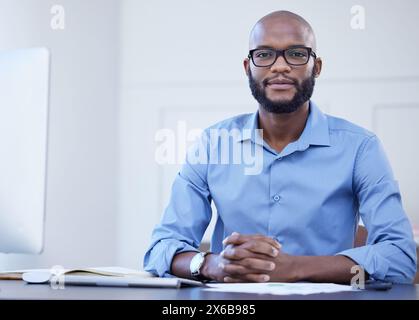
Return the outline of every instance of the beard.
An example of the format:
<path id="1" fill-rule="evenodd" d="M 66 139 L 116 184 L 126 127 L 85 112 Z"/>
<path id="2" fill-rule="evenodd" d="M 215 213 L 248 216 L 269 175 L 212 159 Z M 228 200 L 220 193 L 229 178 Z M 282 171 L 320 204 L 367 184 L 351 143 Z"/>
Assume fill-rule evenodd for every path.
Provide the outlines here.
<path id="1" fill-rule="evenodd" d="M 257 101 L 267 112 L 279 114 L 284 113 L 290 113 L 295 111 L 303 105 L 307 101 L 311 98 L 315 84 L 315 71 L 314 67 L 311 76 L 305 79 L 299 84 L 295 84 L 296 92 L 293 98 L 289 100 L 272 100 L 268 98 L 266 94 L 266 89 L 267 81 L 266 79 L 260 84 L 253 78 L 250 68 L 248 77 L 249 81 L 249 86 L 251 90 L 253 96 Z"/>

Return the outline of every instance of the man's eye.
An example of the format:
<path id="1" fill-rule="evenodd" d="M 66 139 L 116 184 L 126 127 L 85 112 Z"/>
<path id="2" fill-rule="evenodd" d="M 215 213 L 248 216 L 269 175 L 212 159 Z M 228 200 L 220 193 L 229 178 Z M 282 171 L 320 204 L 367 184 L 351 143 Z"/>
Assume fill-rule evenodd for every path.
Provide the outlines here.
<path id="1" fill-rule="evenodd" d="M 293 57 L 300 58 L 308 56 L 306 52 L 298 51 L 290 51 L 289 53 L 288 51 L 288 56 Z"/>
<path id="2" fill-rule="evenodd" d="M 260 59 L 268 58 L 272 57 L 272 52 L 266 51 L 262 51 L 264 52 L 257 52 L 255 56 L 257 58 L 262 58 Z"/>

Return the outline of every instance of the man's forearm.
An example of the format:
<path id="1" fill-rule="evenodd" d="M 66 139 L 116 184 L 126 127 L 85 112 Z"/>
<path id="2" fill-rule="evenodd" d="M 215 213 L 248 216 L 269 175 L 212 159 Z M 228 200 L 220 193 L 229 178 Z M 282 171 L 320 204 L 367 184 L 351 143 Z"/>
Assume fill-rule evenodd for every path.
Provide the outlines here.
<path id="1" fill-rule="evenodd" d="M 335 256 L 294 256 L 295 261 L 294 262 L 296 273 L 296 281 L 326 282 L 337 283 L 342 283 L 349 284 L 352 278 L 356 274 L 351 273 L 351 269 L 356 263 L 348 257 L 340 255 Z M 365 278 L 367 278 L 367 274 Z"/>
<path id="2" fill-rule="evenodd" d="M 190 263 L 192 259 L 197 253 L 198 252 L 189 251 L 191 252 L 186 252 L 180 253 L 175 255 L 172 261 L 171 268 L 171 274 L 172 274 L 178 277 L 185 278 L 192 278 L 190 270 Z"/>
<path id="3" fill-rule="evenodd" d="M 171 266 L 171 274 L 172 274 L 178 277 L 195 279 L 191 275 L 190 269 L 190 265 L 192 258 L 198 253 L 194 252 L 184 252 L 174 256 Z M 218 266 L 219 260 L 218 261 L 219 256 L 215 254 L 211 253 L 206 256 L 203 264 L 201 270 L 201 276 L 207 279 L 214 280 L 222 282 L 223 275 L 220 271 Z"/>

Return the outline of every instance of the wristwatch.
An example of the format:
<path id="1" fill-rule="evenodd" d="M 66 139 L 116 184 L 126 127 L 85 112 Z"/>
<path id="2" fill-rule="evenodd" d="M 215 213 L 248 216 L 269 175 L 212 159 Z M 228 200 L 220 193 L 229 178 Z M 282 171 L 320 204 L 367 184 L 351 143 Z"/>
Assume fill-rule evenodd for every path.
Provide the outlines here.
<path id="1" fill-rule="evenodd" d="M 190 270 L 192 277 L 199 278 L 197 279 L 204 278 L 201 273 L 201 269 L 204 263 L 206 255 L 207 255 L 211 252 L 199 252 L 193 257 L 190 263 Z"/>

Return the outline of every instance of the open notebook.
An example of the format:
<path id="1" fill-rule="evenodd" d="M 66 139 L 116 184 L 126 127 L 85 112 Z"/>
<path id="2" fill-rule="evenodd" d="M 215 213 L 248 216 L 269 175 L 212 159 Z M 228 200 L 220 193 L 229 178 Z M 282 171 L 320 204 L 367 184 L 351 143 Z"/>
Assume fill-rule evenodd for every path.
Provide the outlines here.
<path id="1" fill-rule="evenodd" d="M 55 270 L 53 269 L 26 269 L 18 270 L 0 271 L 0 280 L 21 280 L 24 273 L 32 272 L 49 273 L 53 274 L 58 271 L 66 275 L 88 275 L 111 276 L 137 276 L 146 278 L 154 276 L 150 273 L 143 271 L 137 270 L 120 267 L 90 267 L 88 268 L 60 269 Z"/>
<path id="2" fill-rule="evenodd" d="M 155 287 L 178 288 L 185 286 L 202 286 L 202 282 L 187 279 L 172 277 L 174 278 L 159 278 L 147 272 L 119 267 L 96 267 L 94 268 L 60 269 L 59 270 L 47 269 L 35 269 L 6 271 L 0 272 L 0 279 L 13 280 L 23 280 L 30 284 L 42 284 L 51 283 L 67 285 L 102 286 L 133 287 Z"/>

